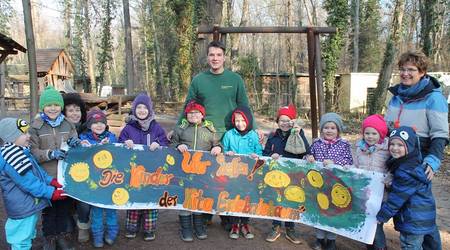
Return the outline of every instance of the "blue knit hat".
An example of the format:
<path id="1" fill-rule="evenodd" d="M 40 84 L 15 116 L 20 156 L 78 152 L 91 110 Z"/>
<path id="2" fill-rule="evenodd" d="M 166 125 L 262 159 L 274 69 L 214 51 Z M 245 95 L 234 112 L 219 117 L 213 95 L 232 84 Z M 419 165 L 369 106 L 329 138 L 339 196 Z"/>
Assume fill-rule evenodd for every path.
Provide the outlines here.
<path id="1" fill-rule="evenodd" d="M 320 130 L 322 131 L 323 128 L 326 123 L 331 122 L 335 123 L 340 133 L 344 131 L 342 130 L 345 130 L 345 127 L 343 123 L 342 119 L 338 114 L 334 113 L 327 113 L 323 115 L 322 116 L 320 120 Z"/>
<path id="2" fill-rule="evenodd" d="M 145 93 L 140 93 L 134 100 L 132 104 L 132 114 L 136 116 L 136 108 L 139 104 L 143 104 L 147 107 L 148 111 L 149 112 L 147 117 L 150 117 L 154 115 L 153 106 L 151 98 Z"/>
<path id="3" fill-rule="evenodd" d="M 389 138 L 389 143 L 393 139 L 400 139 L 403 143 L 406 149 L 406 154 L 413 152 L 415 148 L 418 148 L 418 139 L 416 133 L 413 128 L 405 126 L 402 126 L 398 128 L 391 131 Z"/>

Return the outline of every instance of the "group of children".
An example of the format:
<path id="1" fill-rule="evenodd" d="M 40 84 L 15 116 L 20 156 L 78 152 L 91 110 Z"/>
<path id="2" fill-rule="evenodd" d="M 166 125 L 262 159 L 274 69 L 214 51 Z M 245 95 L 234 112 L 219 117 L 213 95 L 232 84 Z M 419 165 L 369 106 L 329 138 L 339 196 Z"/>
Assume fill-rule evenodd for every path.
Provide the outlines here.
<path id="1" fill-rule="evenodd" d="M 0 121 L 0 137 L 4 143 L 0 150 L 0 184 L 8 217 L 5 227 L 7 242 L 15 249 L 29 249 L 36 232 L 35 228 L 38 216 L 42 210 L 42 226 L 45 239 L 45 249 L 74 249 L 68 238 L 74 227 L 72 216 L 73 200 L 65 197 L 62 187 L 55 178 L 58 160 L 64 159 L 66 152 L 60 149 L 63 142 L 72 147 L 119 142 L 131 148 L 136 144 L 148 145 L 151 151 L 164 146 L 171 146 L 182 152 L 189 150 L 204 150 L 216 155 L 223 153 L 227 155 L 246 154 L 252 157 L 269 156 L 276 160 L 282 157 L 305 159 L 310 162 L 321 161 L 326 168 L 330 163 L 346 167 L 353 166 L 386 174 L 385 183 L 389 191 L 377 216 L 378 225 L 373 246 L 368 246 L 377 249 L 387 249 L 382 225 L 393 216 L 396 229 L 400 231 L 402 246 L 417 243 L 417 239 L 410 235 L 439 233 L 435 224 L 435 207 L 430 182 L 424 173 L 417 137 L 413 129 L 406 127 L 395 128 L 387 139 L 388 129 L 382 115 L 367 116 L 362 125 L 362 139 L 355 144 L 356 150 L 353 155 L 350 143 L 341 137 L 344 127 L 341 117 L 335 113 L 324 114 L 320 121 L 321 136 L 309 145 L 302 128 L 294 125 L 298 113 L 293 105 L 279 108 L 276 120 L 278 129 L 270 134 L 264 148 L 260 143 L 260 139 L 252 126 L 253 118 L 249 107 L 237 107 L 230 116 L 234 128 L 226 132 L 222 138 L 217 137 L 212 123 L 204 119 L 208 111 L 193 99 L 184 107 L 185 118 L 175 128 L 169 142 L 163 128 L 156 121 L 150 96 L 140 93 L 133 102 L 131 114 L 118 139 L 108 129 L 105 114 L 100 110 L 89 110 L 84 123 L 72 124 L 62 113 L 64 106 L 63 97 L 54 89 L 48 86 L 40 97 L 40 113 L 29 127 L 25 121 L 14 118 L 5 118 Z M 116 210 L 95 207 L 79 202 L 84 211 L 90 211 L 90 221 L 94 247 L 103 247 L 104 242 L 112 246 L 118 235 L 119 227 Z M 149 241 L 155 239 L 156 222 L 158 217 L 158 210 L 128 210 L 126 220 L 125 238 L 135 238 L 142 222 L 144 230 L 144 240 Z M 205 214 L 179 211 L 180 234 L 183 241 L 193 241 L 193 236 L 203 240 L 207 238 Z M 241 236 L 251 240 L 254 236 L 251 230 L 248 217 L 226 217 L 221 217 L 229 229 L 229 238 L 237 239 Z M 314 249 L 336 249 L 336 234 L 317 229 Z M 301 140 L 303 149 L 300 154 L 286 151 L 286 145 L 290 136 L 296 136 Z M 301 242 L 292 222 L 285 222 L 285 237 L 296 245 Z M 265 239 L 271 243 L 281 236 L 281 221 L 273 221 L 271 230 Z M 78 215 L 79 235 L 89 228 L 89 217 L 82 221 Z M 106 231 L 102 221 L 105 213 Z M 90 237 L 83 235 L 83 241 Z"/>

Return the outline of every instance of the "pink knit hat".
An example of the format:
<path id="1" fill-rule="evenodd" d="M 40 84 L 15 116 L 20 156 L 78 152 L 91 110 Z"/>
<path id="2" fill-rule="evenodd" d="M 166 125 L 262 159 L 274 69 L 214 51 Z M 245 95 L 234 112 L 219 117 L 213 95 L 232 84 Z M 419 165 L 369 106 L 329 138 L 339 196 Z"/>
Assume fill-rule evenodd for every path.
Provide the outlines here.
<path id="1" fill-rule="evenodd" d="M 365 118 L 362 124 L 362 131 L 363 135 L 364 133 L 365 128 L 370 127 L 374 128 L 379 133 L 380 137 L 380 142 L 383 141 L 387 134 L 388 130 L 386 122 L 382 116 L 378 114 L 368 116 L 366 119 Z"/>

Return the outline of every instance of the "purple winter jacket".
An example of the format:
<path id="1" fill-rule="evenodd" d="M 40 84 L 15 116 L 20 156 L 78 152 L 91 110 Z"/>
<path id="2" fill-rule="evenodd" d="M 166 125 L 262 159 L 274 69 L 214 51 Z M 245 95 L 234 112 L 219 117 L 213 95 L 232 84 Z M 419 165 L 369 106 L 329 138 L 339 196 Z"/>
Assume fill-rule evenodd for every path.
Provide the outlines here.
<path id="1" fill-rule="evenodd" d="M 167 138 L 164 130 L 159 124 L 156 120 L 152 120 L 149 127 L 148 131 L 142 131 L 141 127 L 137 121 L 131 119 L 127 124 L 121 132 L 119 138 L 119 143 L 122 143 L 127 140 L 132 140 L 136 144 L 149 145 L 153 142 L 157 142 L 161 146 L 168 146 L 169 142 Z"/>

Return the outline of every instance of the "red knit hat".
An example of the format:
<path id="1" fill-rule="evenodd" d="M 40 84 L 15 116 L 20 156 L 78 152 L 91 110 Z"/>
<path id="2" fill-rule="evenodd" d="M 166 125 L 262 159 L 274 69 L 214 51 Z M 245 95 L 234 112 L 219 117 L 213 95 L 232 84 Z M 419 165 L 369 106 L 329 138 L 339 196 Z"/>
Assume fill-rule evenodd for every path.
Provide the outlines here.
<path id="1" fill-rule="evenodd" d="M 366 119 L 365 118 L 362 124 L 362 131 L 363 135 L 364 133 L 365 128 L 370 127 L 374 128 L 379 133 L 380 137 L 380 142 L 383 141 L 387 134 L 388 130 L 386 122 L 382 116 L 378 114 L 368 116 Z"/>
<path id="2" fill-rule="evenodd" d="M 205 115 L 205 109 L 202 105 L 198 103 L 194 100 L 192 100 L 186 105 L 185 110 L 185 114 L 186 114 L 193 110 L 198 110 L 204 117 Z"/>
<path id="3" fill-rule="evenodd" d="M 289 117 L 291 119 L 295 119 L 297 115 L 296 107 L 295 107 L 292 103 L 288 105 L 290 106 L 284 106 L 280 108 L 279 108 L 277 116 L 277 121 L 281 115 L 285 115 Z"/>
<path id="4" fill-rule="evenodd" d="M 98 109 L 93 109 L 88 112 L 87 115 L 86 127 L 89 129 L 90 129 L 91 125 L 98 122 L 105 123 L 103 124 L 107 125 L 107 121 L 106 114 L 102 111 Z"/>

